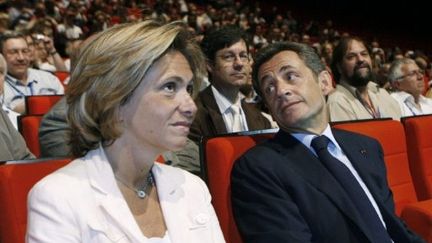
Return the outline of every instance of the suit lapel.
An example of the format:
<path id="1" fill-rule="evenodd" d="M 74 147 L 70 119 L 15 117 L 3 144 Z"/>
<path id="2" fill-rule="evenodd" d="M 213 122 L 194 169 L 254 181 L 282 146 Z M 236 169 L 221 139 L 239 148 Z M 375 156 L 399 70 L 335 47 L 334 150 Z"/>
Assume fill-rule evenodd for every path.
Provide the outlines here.
<path id="1" fill-rule="evenodd" d="M 211 126 L 215 131 L 214 135 L 215 134 L 222 134 L 227 133 L 227 130 L 221 113 L 217 104 L 211 88 L 211 86 L 209 86 L 201 92 L 199 96 L 202 101 L 202 105 L 206 107 L 207 108 L 209 117 L 211 121 Z"/>
<path id="2" fill-rule="evenodd" d="M 186 185 L 186 178 L 185 173 L 181 173 L 175 168 L 169 166 L 158 164 L 154 165 L 153 172 L 158 190 L 158 194 L 166 225 L 171 239 L 173 243 L 196 242 L 202 242 L 203 239 L 195 238 L 201 234 L 197 234 L 194 230 L 200 230 L 210 218 L 207 212 L 207 209 L 201 201 L 191 201 L 184 195 L 189 192 L 184 191 L 189 189 Z"/>
<path id="3" fill-rule="evenodd" d="M 269 128 L 271 127 L 264 127 L 267 125 L 262 123 L 262 119 L 260 111 L 255 106 L 255 104 L 250 104 L 246 103 L 243 98 L 241 105 L 242 103 L 242 108 L 245 114 L 246 121 L 248 126 L 248 130 L 252 131 L 257 130 Z"/>
<path id="4" fill-rule="evenodd" d="M 144 241 L 144 237 L 118 187 L 115 180 L 114 174 L 101 146 L 98 150 L 92 151 L 86 156 L 86 162 L 89 182 L 93 190 L 95 190 L 95 201 L 99 210 L 95 211 L 93 216 L 89 219 L 89 227 L 95 230 L 105 233 L 110 239 L 117 240 L 122 237 L 126 236 L 131 242 L 140 242 Z"/>
<path id="5" fill-rule="evenodd" d="M 318 158 L 305 146 L 299 141 L 289 134 L 281 130 L 280 130 L 275 137 L 275 142 L 281 144 L 280 148 L 280 152 L 287 158 L 286 161 L 289 162 L 293 169 L 312 185 L 327 196 L 344 215 L 348 218 L 362 230 L 366 236 L 370 236 L 369 231 L 365 226 L 360 216 L 360 214 L 353 204 L 350 199 L 341 186 L 322 164 Z M 275 149 L 279 149 L 277 145 Z"/>

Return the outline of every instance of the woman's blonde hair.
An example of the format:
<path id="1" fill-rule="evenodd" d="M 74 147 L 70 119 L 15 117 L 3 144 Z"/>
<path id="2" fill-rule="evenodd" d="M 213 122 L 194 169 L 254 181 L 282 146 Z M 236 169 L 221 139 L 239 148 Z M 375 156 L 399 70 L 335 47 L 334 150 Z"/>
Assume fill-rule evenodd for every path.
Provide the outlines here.
<path id="1" fill-rule="evenodd" d="M 181 52 L 188 61 L 194 76 L 194 90 L 197 91 L 205 71 L 205 60 L 199 47 L 187 31 L 185 25 L 180 22 L 174 22 L 166 24 L 161 24 L 151 20 L 141 22 L 118 25 L 99 33 L 90 41 L 86 41 L 81 49 L 75 66 L 71 75 L 71 80 L 66 94 L 68 106 L 67 118 L 71 129 L 70 136 L 71 151 L 73 156 L 83 156 L 90 150 L 97 148 L 100 142 L 107 146 L 122 134 L 121 128 L 118 119 L 118 113 L 120 106 L 126 103 L 136 88 L 144 78 L 151 65 L 168 52 L 172 50 Z"/>

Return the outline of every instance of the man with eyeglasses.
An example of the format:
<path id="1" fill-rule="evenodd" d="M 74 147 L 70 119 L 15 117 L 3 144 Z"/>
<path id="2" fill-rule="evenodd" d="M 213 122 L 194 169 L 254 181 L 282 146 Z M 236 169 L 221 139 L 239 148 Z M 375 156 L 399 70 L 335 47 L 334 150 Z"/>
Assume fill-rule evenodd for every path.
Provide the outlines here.
<path id="1" fill-rule="evenodd" d="M 369 119 L 384 118 L 389 117 L 398 120 L 401 116 L 401 111 L 397 103 L 385 89 L 379 87 L 376 83 L 372 82 L 374 77 L 372 70 L 372 62 L 370 54 L 363 41 L 356 37 L 348 37 L 341 40 L 334 50 L 332 59 L 331 68 L 334 77 L 337 84 L 335 91 L 330 94 L 327 101 L 331 121 L 339 121 Z"/>
<path id="2" fill-rule="evenodd" d="M 3 103 L 9 108 L 24 115 L 25 111 L 24 97 L 32 95 L 64 94 L 64 88 L 57 77 L 48 72 L 43 71 L 30 68 L 30 51 L 25 36 L 19 33 L 11 32 L 6 32 L 1 35 L 0 40 L 0 49 L 5 58 L 8 68 L 8 73 L 5 81 Z"/>
<path id="3" fill-rule="evenodd" d="M 219 134 L 267 129 L 271 128 L 271 124 L 261 113 L 255 104 L 249 104 L 243 101 L 240 94 L 240 87 L 246 84 L 250 67 L 249 53 L 247 39 L 245 33 L 237 27 L 231 26 L 227 26 L 220 29 L 212 31 L 204 36 L 201 45 L 203 51 L 207 59 L 207 68 L 211 85 L 198 94 L 196 101 L 198 109 L 195 119 L 191 127 L 190 138 L 198 144 L 202 136 L 213 136 Z"/>
<path id="4" fill-rule="evenodd" d="M 424 75 L 423 70 L 421 70 L 414 60 L 407 58 L 402 58 L 404 59 L 395 60 L 392 64 L 389 71 L 389 80 L 392 86 L 397 91 L 390 95 L 398 102 L 402 112 L 402 116 L 413 116 L 427 114 L 432 114 L 432 99 L 427 98 L 422 95 L 424 88 Z"/>

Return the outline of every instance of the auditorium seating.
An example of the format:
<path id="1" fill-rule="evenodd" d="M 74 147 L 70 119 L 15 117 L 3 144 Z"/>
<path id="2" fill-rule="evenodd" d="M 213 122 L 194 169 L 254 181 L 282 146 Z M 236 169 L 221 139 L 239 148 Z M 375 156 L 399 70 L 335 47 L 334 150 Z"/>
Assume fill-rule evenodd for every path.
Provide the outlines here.
<path id="1" fill-rule="evenodd" d="M 55 75 L 60 81 L 65 88 L 66 86 L 67 85 L 63 82 L 70 76 L 70 73 L 65 71 L 57 71 L 54 73 Z"/>
<path id="2" fill-rule="evenodd" d="M 208 184 L 209 190 L 212 196 L 212 202 L 220 223 L 221 228 L 225 238 L 226 242 L 232 242 L 241 243 L 242 241 L 234 220 L 231 207 L 230 175 L 233 164 L 236 159 L 247 150 L 259 142 L 268 138 L 272 137 L 274 133 L 261 133 L 263 134 L 249 135 L 235 135 L 221 136 L 205 139 L 203 141 L 200 148 L 201 154 L 201 167 Z"/>
<path id="3" fill-rule="evenodd" d="M 432 199 L 432 115 L 426 115 L 424 116 L 407 117 L 402 119 L 405 130 L 408 149 L 408 155 L 410 163 L 410 168 L 413 178 L 414 185 L 416 189 L 418 199 L 423 200 Z"/>
<path id="4" fill-rule="evenodd" d="M 24 243 L 27 221 L 27 195 L 29 191 L 35 183 L 47 175 L 70 162 L 70 159 L 48 159 L 44 160 L 38 159 L 39 160 L 10 161 L 5 164 L 0 165 L 0 213 L 1 217 L 0 226 L 0 242 L 5 243 Z"/>
<path id="5" fill-rule="evenodd" d="M 42 115 L 48 112 L 63 96 L 64 95 L 36 95 L 34 96 L 25 96 L 25 98 L 26 114 L 31 115 Z"/>
<path id="6" fill-rule="evenodd" d="M 29 149 L 36 157 L 40 157 L 40 147 L 38 134 L 41 121 L 42 121 L 43 116 L 41 115 L 20 115 L 22 116 L 18 116 L 18 129 L 21 134 L 23 137 Z"/>
<path id="7" fill-rule="evenodd" d="M 396 214 L 400 216 L 408 225 L 411 229 L 420 235 L 429 242 L 432 242 L 432 200 L 422 201 L 419 202 L 417 198 L 412 177 L 410 172 L 404 127 L 401 122 L 388 119 L 379 119 L 377 120 L 355 121 L 334 124 L 333 127 L 363 134 L 375 138 L 381 143 L 383 150 L 384 158 L 387 170 L 388 183 L 393 193 L 396 209 Z"/>

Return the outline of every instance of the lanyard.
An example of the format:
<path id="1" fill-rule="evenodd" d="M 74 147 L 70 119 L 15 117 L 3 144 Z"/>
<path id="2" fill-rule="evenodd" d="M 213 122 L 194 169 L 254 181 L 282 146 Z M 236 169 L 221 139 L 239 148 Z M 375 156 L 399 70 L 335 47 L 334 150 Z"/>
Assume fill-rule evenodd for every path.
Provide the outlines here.
<path id="1" fill-rule="evenodd" d="M 415 110 L 418 110 L 414 107 L 412 106 L 414 105 L 407 100 L 404 100 L 404 103 L 410 111 L 414 116 L 423 114 L 423 113 L 420 108 L 420 113 L 416 113 Z"/>
<path id="2" fill-rule="evenodd" d="M 17 88 L 14 81 L 9 77 L 7 75 L 6 80 L 6 82 L 17 92 L 19 96 L 26 96 L 26 94 L 24 94 L 24 92 Z M 36 81 L 34 80 L 30 82 L 25 86 L 23 87 L 29 88 L 30 92 L 30 95 L 34 95 L 34 92 L 33 85 Z"/>
<path id="3" fill-rule="evenodd" d="M 382 117 L 381 116 L 379 110 L 379 108 L 375 109 L 372 104 L 367 103 L 360 95 L 357 89 L 355 92 L 357 98 L 368 112 L 374 119 Z"/>

